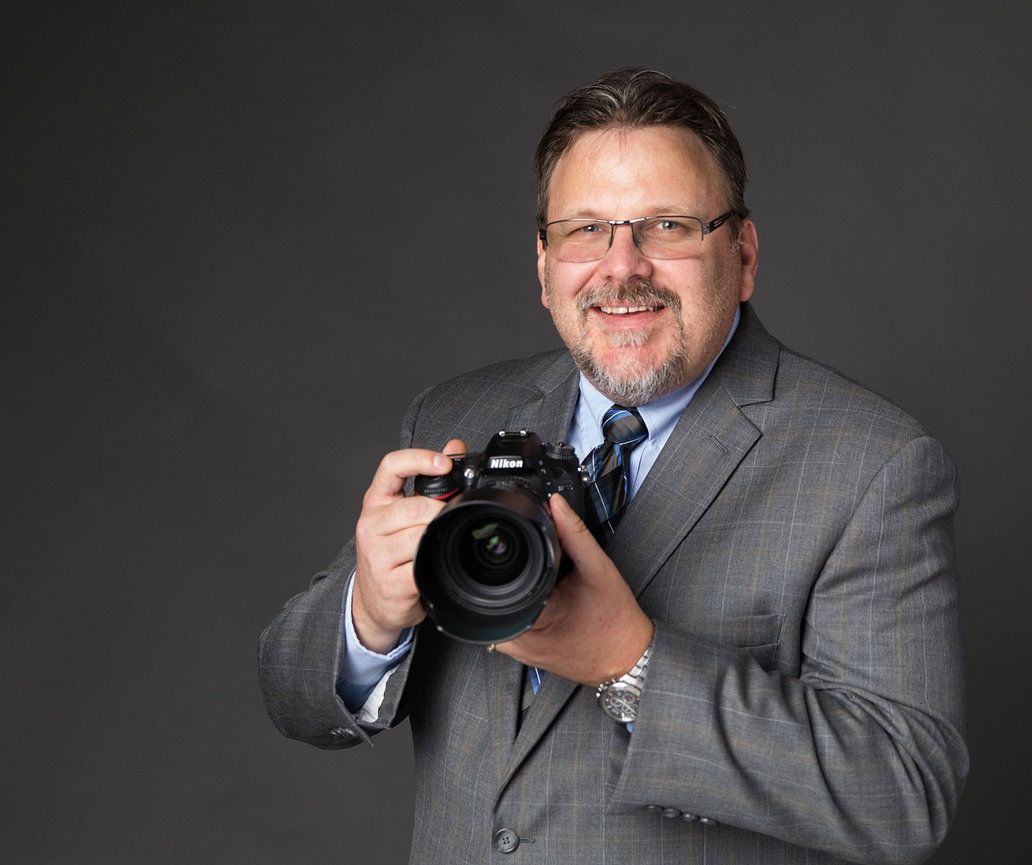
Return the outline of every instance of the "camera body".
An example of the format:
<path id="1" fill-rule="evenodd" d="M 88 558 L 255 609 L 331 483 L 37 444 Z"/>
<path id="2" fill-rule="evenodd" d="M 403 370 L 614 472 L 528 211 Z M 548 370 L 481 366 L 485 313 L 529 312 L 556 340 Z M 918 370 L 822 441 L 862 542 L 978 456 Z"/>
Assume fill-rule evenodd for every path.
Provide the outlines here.
<path id="1" fill-rule="evenodd" d="M 415 557 L 414 572 L 423 605 L 440 631 L 462 641 L 484 644 L 506 641 L 531 628 L 560 575 L 561 552 L 554 525 L 545 505 L 551 494 L 562 494 L 579 516 L 584 517 L 587 476 L 572 447 L 566 443 L 544 444 L 536 433 L 525 431 L 496 433 L 483 451 L 453 457 L 452 469 L 447 475 L 415 477 L 414 492 L 449 503 L 426 528 Z"/>

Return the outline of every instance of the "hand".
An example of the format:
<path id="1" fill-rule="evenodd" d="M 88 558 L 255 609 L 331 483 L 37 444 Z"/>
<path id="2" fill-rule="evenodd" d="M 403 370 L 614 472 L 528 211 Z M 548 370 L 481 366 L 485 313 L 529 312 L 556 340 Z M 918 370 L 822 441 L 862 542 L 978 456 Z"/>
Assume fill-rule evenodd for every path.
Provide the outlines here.
<path id="1" fill-rule="evenodd" d="M 419 541 L 427 525 L 444 508 L 444 503 L 424 496 L 403 496 L 403 486 L 406 479 L 416 475 L 443 475 L 452 469 L 452 460 L 440 453 L 419 449 L 404 449 L 389 453 L 383 458 L 365 495 L 355 532 L 356 552 L 355 584 L 352 599 L 352 613 L 356 633 L 363 646 L 372 651 L 386 653 L 396 645 L 403 629 L 418 624 L 425 616 L 414 580 L 413 561 Z M 466 448 L 462 440 L 452 439 L 445 445 L 444 453 L 464 453 Z"/>
<path id="2" fill-rule="evenodd" d="M 496 649 L 525 664 L 543 669 L 572 681 L 593 686 L 621 676 L 630 671 L 652 640 L 655 627 L 640 607 L 622 576 L 587 528 L 560 494 L 550 497 L 551 512 L 563 550 L 575 567 L 557 586 L 537 620 L 529 631 L 513 640 L 498 644 Z"/>

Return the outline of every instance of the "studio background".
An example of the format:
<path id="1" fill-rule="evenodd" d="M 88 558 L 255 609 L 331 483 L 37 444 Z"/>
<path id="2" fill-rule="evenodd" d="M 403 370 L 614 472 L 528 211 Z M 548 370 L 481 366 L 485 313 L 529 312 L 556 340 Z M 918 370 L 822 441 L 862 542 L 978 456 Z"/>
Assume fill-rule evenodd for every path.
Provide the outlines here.
<path id="1" fill-rule="evenodd" d="M 400 863 L 406 860 L 412 807 L 411 751 L 406 724 L 367 747 L 328 753 L 282 739 L 265 716 L 256 682 L 255 643 L 261 629 L 351 535 L 363 492 L 381 455 L 396 446 L 399 421 L 411 397 L 429 384 L 489 362 L 558 346 L 535 279 L 532 152 L 556 97 L 620 65 L 649 65 L 695 84 L 724 105 L 746 152 L 762 256 L 754 308 L 776 337 L 881 392 L 920 418 L 956 457 L 963 491 L 957 526 L 964 606 L 972 771 L 953 832 L 932 863 L 1029 862 L 1030 672 L 1029 491 L 1029 164 L 1032 7 L 1024 3 L 596 3 L 417 5 L 158 3 L 80 12 L 47 8 L 5 20 L 3 281 L 4 487 L 0 863 Z"/>

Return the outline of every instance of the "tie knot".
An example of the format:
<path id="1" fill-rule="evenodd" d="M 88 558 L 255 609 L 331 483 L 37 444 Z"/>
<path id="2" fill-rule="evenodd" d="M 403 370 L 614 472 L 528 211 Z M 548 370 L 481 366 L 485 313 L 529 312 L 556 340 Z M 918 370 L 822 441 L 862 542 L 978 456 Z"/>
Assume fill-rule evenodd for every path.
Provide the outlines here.
<path id="1" fill-rule="evenodd" d="M 637 409 L 613 405 L 605 414 L 602 421 L 602 430 L 604 438 L 612 444 L 617 445 L 634 447 L 648 437 L 648 430 Z"/>

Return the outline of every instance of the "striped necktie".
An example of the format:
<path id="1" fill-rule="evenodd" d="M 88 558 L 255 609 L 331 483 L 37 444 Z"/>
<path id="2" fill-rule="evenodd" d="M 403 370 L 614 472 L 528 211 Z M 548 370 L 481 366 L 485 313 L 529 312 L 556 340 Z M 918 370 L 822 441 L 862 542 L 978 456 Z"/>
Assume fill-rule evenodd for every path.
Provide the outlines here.
<path id="1" fill-rule="evenodd" d="M 627 504 L 630 488 L 630 452 L 648 438 L 648 430 L 637 409 L 614 405 L 604 414 L 602 422 L 603 442 L 593 450 L 584 463 L 591 480 L 587 492 L 590 513 L 593 506 L 598 525 L 593 529 L 602 546 L 612 536 Z M 521 719 L 540 688 L 543 672 L 534 667 L 527 667 L 521 702 Z"/>
<path id="2" fill-rule="evenodd" d="M 584 463 L 589 472 L 590 482 L 587 492 L 588 500 L 598 522 L 594 532 L 602 545 L 613 535 L 626 507 L 631 487 L 630 472 L 630 453 L 649 436 L 648 430 L 637 409 L 614 405 L 604 414 L 602 422 L 603 442 L 590 453 Z"/>

